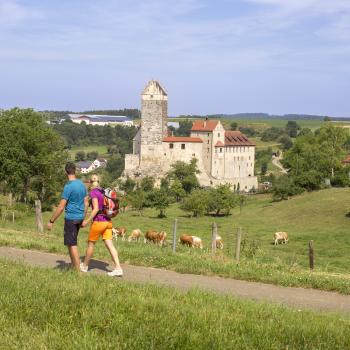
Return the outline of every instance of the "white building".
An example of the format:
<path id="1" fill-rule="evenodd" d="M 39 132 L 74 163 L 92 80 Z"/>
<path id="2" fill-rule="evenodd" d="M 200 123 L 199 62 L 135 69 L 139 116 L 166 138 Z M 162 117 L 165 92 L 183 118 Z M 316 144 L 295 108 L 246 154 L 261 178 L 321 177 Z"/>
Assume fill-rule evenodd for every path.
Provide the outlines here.
<path id="1" fill-rule="evenodd" d="M 81 114 L 68 114 L 68 115 L 73 122 L 79 124 L 84 121 L 86 124 L 91 125 L 118 125 L 127 126 L 129 127 L 134 125 L 132 119 L 126 116 L 117 116 L 103 115 Z"/>

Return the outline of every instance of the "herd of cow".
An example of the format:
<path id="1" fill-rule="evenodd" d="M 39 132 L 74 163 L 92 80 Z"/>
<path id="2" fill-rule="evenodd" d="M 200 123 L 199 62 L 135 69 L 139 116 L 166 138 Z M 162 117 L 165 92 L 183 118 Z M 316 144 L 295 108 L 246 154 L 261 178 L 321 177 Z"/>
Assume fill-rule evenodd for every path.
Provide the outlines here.
<path id="1" fill-rule="evenodd" d="M 159 232 L 152 230 L 148 230 L 144 235 L 144 243 L 148 243 L 150 242 L 162 246 L 166 243 L 167 234 L 164 230 Z M 179 243 L 189 247 L 203 249 L 203 245 L 201 237 L 185 234 L 181 234 L 179 239 Z M 276 245 L 281 242 L 282 243 L 288 243 L 288 234 L 285 232 L 276 232 L 274 235 L 274 244 Z M 126 228 L 122 227 L 112 228 L 113 236 L 116 240 L 120 236 L 122 240 L 126 240 Z M 138 241 L 142 238 L 142 233 L 140 229 L 134 229 L 131 233 L 128 238 L 128 242 Z M 221 236 L 217 235 L 216 237 L 215 244 L 217 249 L 223 249 L 224 246 L 223 241 Z"/>
<path id="2" fill-rule="evenodd" d="M 158 231 L 148 230 L 144 235 L 144 243 L 148 243 L 150 242 L 162 246 L 166 243 L 167 233 L 164 231 L 156 232 Z M 189 247 L 203 249 L 203 245 L 201 237 L 185 234 L 181 234 L 179 238 L 179 243 Z M 122 240 L 126 240 L 126 228 L 122 227 L 112 228 L 113 236 L 116 240 L 119 236 Z M 134 229 L 131 233 L 127 238 L 128 242 L 138 241 L 142 238 L 142 233 L 140 229 Z M 221 236 L 216 235 L 216 249 L 223 249 L 224 245 Z"/>

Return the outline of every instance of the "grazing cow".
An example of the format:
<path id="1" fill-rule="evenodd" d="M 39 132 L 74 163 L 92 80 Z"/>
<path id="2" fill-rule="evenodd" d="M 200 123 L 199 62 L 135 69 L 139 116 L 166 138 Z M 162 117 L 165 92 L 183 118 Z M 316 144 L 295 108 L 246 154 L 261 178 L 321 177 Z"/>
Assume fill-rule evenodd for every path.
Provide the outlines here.
<path id="1" fill-rule="evenodd" d="M 144 238 L 144 243 L 151 242 L 155 243 L 156 244 L 163 245 L 166 239 L 167 233 L 164 231 L 159 232 L 159 233 L 155 231 L 147 231 Z"/>
<path id="2" fill-rule="evenodd" d="M 129 237 L 128 238 L 128 242 L 135 241 L 139 241 L 139 240 L 141 236 L 141 234 L 142 234 L 140 229 L 134 229 L 131 233 Z"/>
<path id="3" fill-rule="evenodd" d="M 183 234 L 181 235 L 179 240 L 181 244 L 186 245 L 189 247 L 192 247 L 193 245 L 193 237 L 191 235 Z"/>
<path id="4" fill-rule="evenodd" d="M 126 229 L 125 227 L 122 227 L 118 228 L 112 228 L 113 238 L 116 238 L 121 237 L 124 242 L 126 234 Z"/>
<path id="5" fill-rule="evenodd" d="M 201 238 L 196 236 L 192 236 L 193 242 L 193 243 L 192 247 L 197 248 L 203 249 L 203 246 Z"/>
<path id="6" fill-rule="evenodd" d="M 274 235 L 274 243 L 276 246 L 279 242 L 283 243 L 287 243 L 288 241 L 288 236 L 287 232 L 276 232 Z"/>
<path id="7" fill-rule="evenodd" d="M 217 249 L 221 249 L 222 250 L 224 246 L 223 241 L 221 236 L 217 235 L 216 238 L 216 247 Z"/>

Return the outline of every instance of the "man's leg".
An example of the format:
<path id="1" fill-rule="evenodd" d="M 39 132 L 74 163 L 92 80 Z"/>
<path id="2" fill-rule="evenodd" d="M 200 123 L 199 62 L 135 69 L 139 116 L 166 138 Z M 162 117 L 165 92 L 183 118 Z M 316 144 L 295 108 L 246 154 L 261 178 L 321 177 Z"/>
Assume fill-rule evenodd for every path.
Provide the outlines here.
<path id="1" fill-rule="evenodd" d="M 78 250 L 78 248 L 75 244 L 75 246 L 68 246 L 68 249 L 71 261 L 72 267 L 73 268 L 79 271 L 80 271 L 80 258 Z"/>

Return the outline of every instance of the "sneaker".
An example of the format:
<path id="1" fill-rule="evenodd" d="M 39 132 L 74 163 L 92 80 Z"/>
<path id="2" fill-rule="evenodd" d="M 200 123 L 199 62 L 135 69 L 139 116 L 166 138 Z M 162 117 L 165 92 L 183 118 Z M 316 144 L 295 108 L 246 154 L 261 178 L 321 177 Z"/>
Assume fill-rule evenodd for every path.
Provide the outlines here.
<path id="1" fill-rule="evenodd" d="M 86 266 L 82 263 L 80 263 L 80 271 L 85 273 L 88 272 L 88 266 Z"/>
<path id="2" fill-rule="evenodd" d="M 114 277 L 114 276 L 118 277 L 122 277 L 123 275 L 123 270 L 121 268 L 117 268 L 112 271 L 107 273 L 108 276 Z"/>

